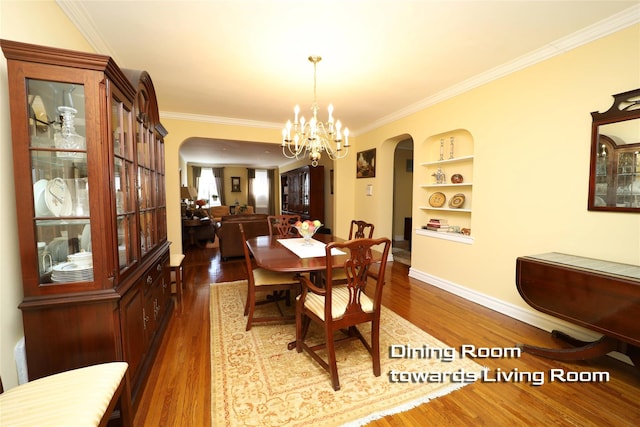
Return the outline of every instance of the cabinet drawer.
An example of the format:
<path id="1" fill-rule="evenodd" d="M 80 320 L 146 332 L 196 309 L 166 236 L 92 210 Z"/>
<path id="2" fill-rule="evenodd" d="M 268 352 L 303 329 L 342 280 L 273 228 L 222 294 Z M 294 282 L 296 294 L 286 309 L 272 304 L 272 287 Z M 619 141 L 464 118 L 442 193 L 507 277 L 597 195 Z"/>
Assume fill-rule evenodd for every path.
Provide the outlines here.
<path id="1" fill-rule="evenodd" d="M 152 288 L 154 283 L 158 282 L 158 280 L 162 277 L 163 271 L 163 263 L 164 257 L 159 260 L 143 274 L 142 278 L 143 284 L 143 288 L 146 295 Z"/>

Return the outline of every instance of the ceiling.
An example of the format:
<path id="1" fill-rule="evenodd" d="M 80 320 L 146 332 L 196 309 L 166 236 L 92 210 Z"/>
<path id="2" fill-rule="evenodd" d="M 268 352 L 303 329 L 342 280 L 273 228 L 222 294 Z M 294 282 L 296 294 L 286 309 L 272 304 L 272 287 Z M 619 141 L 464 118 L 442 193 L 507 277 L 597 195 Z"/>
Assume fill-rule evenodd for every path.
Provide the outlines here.
<path id="1" fill-rule="evenodd" d="M 59 5 L 99 53 L 111 55 L 120 67 L 147 70 L 154 82 L 162 117 L 277 128 L 293 117 L 293 105 L 300 104 L 303 113 L 313 101 L 313 66 L 306 58 L 311 55 L 323 56 L 317 68 L 317 93 L 323 119 L 328 103 L 335 105 L 334 115 L 355 135 L 389 122 L 505 74 L 640 21 L 640 1 L 480 1 L 410 0 L 294 1 L 269 0 L 149 1 L 57 1 Z M 208 139 L 196 134 L 181 146 L 181 155 L 189 162 L 273 167 L 284 160 L 278 147 Z"/>

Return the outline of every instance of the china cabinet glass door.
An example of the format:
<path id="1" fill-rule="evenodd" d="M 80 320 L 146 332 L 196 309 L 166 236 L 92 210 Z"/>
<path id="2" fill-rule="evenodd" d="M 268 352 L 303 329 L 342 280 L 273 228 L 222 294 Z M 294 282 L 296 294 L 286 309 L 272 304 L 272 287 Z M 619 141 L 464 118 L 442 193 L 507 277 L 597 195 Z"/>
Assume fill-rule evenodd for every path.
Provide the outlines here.
<path id="1" fill-rule="evenodd" d="M 113 96 L 111 103 L 111 117 L 113 133 L 114 159 L 114 179 L 116 206 L 118 253 L 118 266 L 122 270 L 130 266 L 136 261 L 135 240 L 137 224 L 134 197 L 134 158 L 132 138 L 132 112 L 130 106 L 119 100 L 117 96 Z"/>
<path id="2" fill-rule="evenodd" d="M 154 151 L 156 154 L 155 165 L 155 182 L 154 186 L 155 190 L 156 206 L 157 241 L 160 242 L 165 241 L 167 237 L 166 220 L 166 204 L 165 181 L 164 162 L 165 164 L 164 153 L 164 143 L 160 135 L 156 135 L 155 141 L 156 145 L 156 149 Z"/>
<path id="3" fill-rule="evenodd" d="M 85 94 L 83 85 L 26 78 L 26 91 L 28 111 L 30 165 L 33 193 L 35 242 L 40 284 L 93 281 L 93 268 L 86 141 Z"/>
<path id="4" fill-rule="evenodd" d="M 154 195 L 155 193 L 155 172 L 153 169 L 154 161 L 152 148 L 154 143 L 154 134 L 147 121 L 143 102 L 138 99 L 138 105 L 140 109 L 138 113 L 137 153 L 138 167 L 137 175 L 138 197 L 138 201 L 140 213 L 140 245 L 141 255 L 143 256 L 157 245 L 155 210 L 156 202 Z"/>

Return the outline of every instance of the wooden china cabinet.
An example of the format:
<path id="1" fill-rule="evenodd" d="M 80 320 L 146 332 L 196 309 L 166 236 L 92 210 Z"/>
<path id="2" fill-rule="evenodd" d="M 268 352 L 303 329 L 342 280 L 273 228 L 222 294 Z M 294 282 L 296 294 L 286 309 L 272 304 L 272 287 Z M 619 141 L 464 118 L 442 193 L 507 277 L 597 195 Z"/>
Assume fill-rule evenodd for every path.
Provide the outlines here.
<path id="1" fill-rule="evenodd" d="M 299 168 L 281 173 L 281 213 L 288 214 L 300 215 L 302 220 L 318 220 L 324 223 L 324 166 L 304 166 Z"/>
<path id="2" fill-rule="evenodd" d="M 108 361 L 123 360 L 128 362 L 134 406 L 156 352 L 173 307 L 168 276 L 169 244 L 167 240 L 164 159 L 164 138 L 167 132 L 160 124 L 156 97 L 151 79 L 146 72 L 120 70 L 111 57 L 1 40 L 0 44 L 7 61 L 18 225 L 24 299 L 18 308 L 22 309 L 29 376 L 31 380 L 62 371 Z"/>

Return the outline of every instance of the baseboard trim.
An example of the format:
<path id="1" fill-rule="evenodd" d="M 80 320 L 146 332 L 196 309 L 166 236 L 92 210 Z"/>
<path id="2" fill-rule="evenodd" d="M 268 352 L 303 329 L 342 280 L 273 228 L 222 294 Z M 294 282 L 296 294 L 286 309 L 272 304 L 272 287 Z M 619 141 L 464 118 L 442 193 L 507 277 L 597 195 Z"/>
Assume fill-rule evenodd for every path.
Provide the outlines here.
<path id="1" fill-rule="evenodd" d="M 548 332 L 555 330 L 559 330 L 581 340 L 590 341 L 597 340 L 601 335 L 587 329 L 535 311 L 520 307 L 438 277 L 411 267 L 409 270 L 409 276 L 426 284 L 435 286 L 446 291 L 487 308 Z M 632 364 L 631 360 L 624 354 L 617 352 L 611 352 L 610 356 L 627 363 Z"/>

